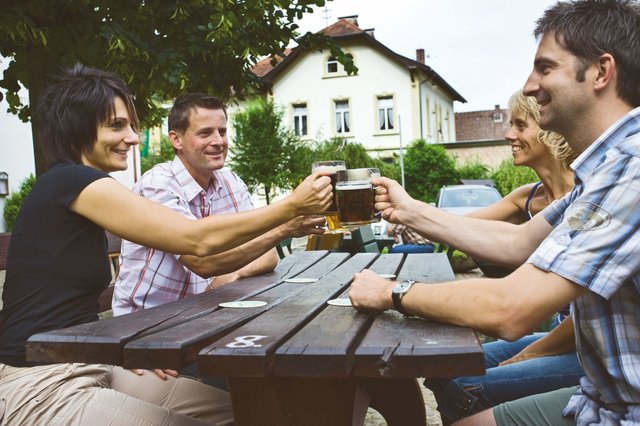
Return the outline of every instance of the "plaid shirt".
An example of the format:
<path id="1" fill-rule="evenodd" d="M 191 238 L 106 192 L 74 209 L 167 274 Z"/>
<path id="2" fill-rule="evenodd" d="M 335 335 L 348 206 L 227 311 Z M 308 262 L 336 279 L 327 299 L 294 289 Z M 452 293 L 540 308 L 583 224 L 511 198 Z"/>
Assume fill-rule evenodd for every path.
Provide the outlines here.
<path id="1" fill-rule="evenodd" d="M 390 223 L 387 228 L 387 234 L 392 237 L 399 236 L 402 240 L 402 244 L 431 244 L 431 241 L 422 236 L 412 229 L 405 225 L 399 224 L 394 224 Z"/>
<path id="2" fill-rule="evenodd" d="M 576 184 L 572 192 L 548 207 L 543 213 L 554 229 L 530 258 L 530 262 L 540 269 L 553 272 L 589 290 L 586 294 L 572 302 L 572 313 L 576 330 L 577 353 L 587 376 L 582 378 L 580 390 L 573 396 L 564 414 L 576 414 L 576 425 L 589 425 L 640 424 L 640 142 L 640 108 L 636 108 L 612 126 L 573 162 Z"/>
<path id="3" fill-rule="evenodd" d="M 112 307 L 115 316 L 159 305 L 203 292 L 210 281 L 195 274 L 179 261 L 180 255 L 163 252 L 123 240 L 120 271 L 115 284 Z M 251 210 L 253 206 L 246 186 L 238 176 L 225 168 L 214 172 L 209 186 L 205 192 L 185 168 L 180 159 L 176 156 L 173 161 L 157 165 L 143 175 L 133 188 L 134 192 L 174 210 L 189 218 L 198 219 L 215 214 Z"/>

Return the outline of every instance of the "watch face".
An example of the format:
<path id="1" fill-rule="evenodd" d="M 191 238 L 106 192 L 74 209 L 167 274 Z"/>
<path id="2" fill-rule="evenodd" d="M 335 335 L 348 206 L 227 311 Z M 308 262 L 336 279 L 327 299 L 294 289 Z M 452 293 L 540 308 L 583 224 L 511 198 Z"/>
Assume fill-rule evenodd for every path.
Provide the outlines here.
<path id="1" fill-rule="evenodd" d="M 402 294 L 402 293 L 406 292 L 409 287 L 410 287 L 411 283 L 407 281 L 402 281 L 394 287 L 393 292 L 394 293 Z"/>

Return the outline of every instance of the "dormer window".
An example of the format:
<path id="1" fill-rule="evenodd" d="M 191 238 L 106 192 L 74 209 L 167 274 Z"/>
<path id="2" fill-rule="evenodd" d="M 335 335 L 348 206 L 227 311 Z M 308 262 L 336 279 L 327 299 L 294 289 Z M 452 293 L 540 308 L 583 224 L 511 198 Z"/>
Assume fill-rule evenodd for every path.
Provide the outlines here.
<path id="1" fill-rule="evenodd" d="M 327 73 L 329 74 L 338 72 L 338 62 L 336 58 L 332 56 L 328 58 L 327 63 Z"/>

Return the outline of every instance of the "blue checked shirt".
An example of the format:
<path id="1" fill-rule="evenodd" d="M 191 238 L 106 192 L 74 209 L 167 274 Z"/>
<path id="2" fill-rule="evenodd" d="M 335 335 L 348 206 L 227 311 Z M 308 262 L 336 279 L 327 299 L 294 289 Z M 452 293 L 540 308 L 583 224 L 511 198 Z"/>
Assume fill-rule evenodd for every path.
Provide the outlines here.
<path id="1" fill-rule="evenodd" d="M 543 214 L 554 229 L 527 261 L 542 270 L 553 272 L 590 290 L 572 303 L 572 313 L 575 325 L 578 356 L 586 373 L 579 390 L 571 399 L 564 415 L 576 414 L 576 425 L 595 425 L 640 424 L 640 108 L 636 108 L 611 127 L 572 163 L 576 184 L 573 191 L 544 210 Z"/>

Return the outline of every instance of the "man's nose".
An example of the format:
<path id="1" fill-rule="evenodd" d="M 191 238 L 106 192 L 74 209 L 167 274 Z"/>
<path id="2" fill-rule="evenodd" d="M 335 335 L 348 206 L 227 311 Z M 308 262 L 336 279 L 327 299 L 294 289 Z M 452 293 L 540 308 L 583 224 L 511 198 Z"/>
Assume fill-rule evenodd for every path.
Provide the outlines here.
<path id="1" fill-rule="evenodd" d="M 523 88 L 523 94 L 526 96 L 535 96 L 536 93 L 539 89 L 539 79 L 536 74 L 535 71 L 532 71 L 525 83 L 524 87 Z"/>
<path id="2" fill-rule="evenodd" d="M 505 134 L 505 140 L 509 141 L 513 141 L 517 139 L 515 130 L 514 129 L 512 125 L 507 131 Z"/>

